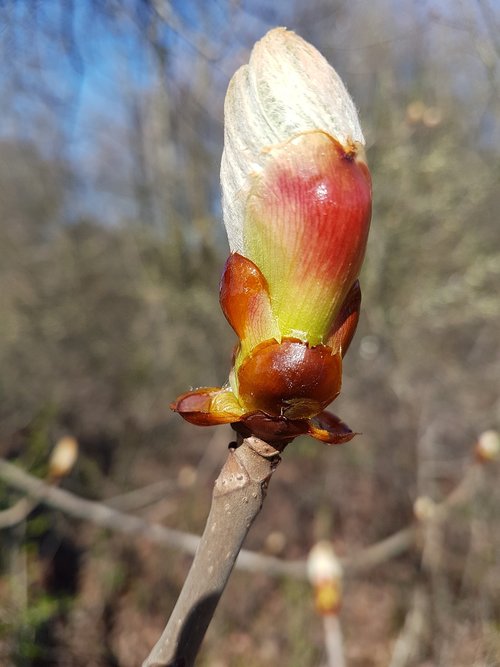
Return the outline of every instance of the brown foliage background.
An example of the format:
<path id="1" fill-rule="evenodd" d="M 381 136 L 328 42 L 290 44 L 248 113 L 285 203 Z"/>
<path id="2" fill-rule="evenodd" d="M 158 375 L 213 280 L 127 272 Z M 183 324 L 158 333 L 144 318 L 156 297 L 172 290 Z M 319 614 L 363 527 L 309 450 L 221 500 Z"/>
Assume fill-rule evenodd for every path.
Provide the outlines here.
<path id="1" fill-rule="evenodd" d="M 249 536 L 249 547 L 286 558 L 303 558 L 316 539 L 327 536 L 345 556 L 409 524 L 414 500 L 421 495 L 440 500 L 461 479 L 480 431 L 499 427 L 500 327 L 500 160 L 500 10 L 493 0 L 357 3 L 340 0 L 264 3 L 143 0 L 35 3 L 24 0 L 1 2 L 0 255 L 0 444 L 2 454 L 36 475 L 44 475 L 52 443 L 68 431 L 81 442 L 78 464 L 63 486 L 85 497 L 103 499 L 164 479 L 172 483 L 159 501 L 129 510 L 173 527 L 201 533 L 213 483 L 231 432 L 194 429 L 169 412 L 168 402 L 191 386 L 219 384 L 225 380 L 233 337 L 218 307 L 217 286 L 227 249 L 219 208 L 218 173 L 222 144 L 223 97 L 230 76 L 247 57 L 252 44 L 271 27 L 284 24 L 315 44 L 338 70 L 359 106 L 374 183 L 373 225 L 362 280 L 364 314 L 346 362 L 343 392 L 334 410 L 363 435 L 343 448 L 328 449 L 305 439 L 291 445 L 270 490 L 266 508 Z M 36 509 L 25 522 L 1 533 L 0 650 L 5 665 L 136 666 L 155 640 L 173 604 L 190 561 L 186 557 L 134 539 L 110 534 L 46 509 Z M 500 556 L 498 467 L 491 466 L 479 496 L 450 519 L 439 535 L 439 557 L 431 568 L 422 566 L 418 549 L 348 583 L 342 619 L 350 667 L 500 665 Z M 323 653 L 321 632 L 306 583 L 236 572 L 208 635 L 198 664 L 212 666 L 321 665 Z M 418 591 L 425 621 L 414 656 L 396 664 L 393 651 Z M 19 496 L 2 484 L 0 508 L 8 508 Z"/>

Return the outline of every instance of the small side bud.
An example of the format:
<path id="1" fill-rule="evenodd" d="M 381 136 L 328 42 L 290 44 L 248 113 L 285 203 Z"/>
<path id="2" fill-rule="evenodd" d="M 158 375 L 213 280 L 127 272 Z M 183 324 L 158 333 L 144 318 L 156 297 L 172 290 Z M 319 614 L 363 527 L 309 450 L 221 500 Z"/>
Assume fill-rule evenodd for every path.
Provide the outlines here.
<path id="1" fill-rule="evenodd" d="M 479 462 L 484 463 L 496 460 L 500 457 L 500 436 L 498 432 L 493 430 L 489 430 L 482 433 L 479 437 L 475 447 L 475 454 L 476 458 Z"/>
<path id="2" fill-rule="evenodd" d="M 419 496 L 415 501 L 413 506 L 413 510 L 415 518 L 420 522 L 426 522 L 431 520 L 435 517 L 437 508 L 434 500 L 427 496 Z"/>
<path id="3" fill-rule="evenodd" d="M 66 476 L 71 472 L 76 462 L 78 455 L 78 444 L 76 439 L 71 436 L 64 436 L 58 440 L 51 454 L 49 461 L 49 470 L 48 474 L 50 479 L 54 481 Z"/>
<path id="4" fill-rule="evenodd" d="M 315 606 L 317 611 L 320 615 L 334 615 L 338 614 L 340 608 L 342 595 L 342 566 L 334 551 L 333 547 L 330 542 L 324 541 L 320 541 L 314 545 L 309 554 L 307 562 L 307 567 L 308 577 L 313 587 L 314 591 Z"/>

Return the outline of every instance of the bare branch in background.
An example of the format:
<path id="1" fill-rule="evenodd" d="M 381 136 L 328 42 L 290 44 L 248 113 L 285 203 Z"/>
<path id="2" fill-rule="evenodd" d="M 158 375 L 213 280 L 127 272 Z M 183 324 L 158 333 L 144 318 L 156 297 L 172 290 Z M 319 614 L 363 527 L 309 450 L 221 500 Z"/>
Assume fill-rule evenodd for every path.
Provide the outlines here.
<path id="1" fill-rule="evenodd" d="M 148 522 L 139 517 L 133 516 L 108 505 L 108 501 L 100 502 L 84 499 L 68 491 L 54 487 L 0 458 L 0 479 L 10 486 L 27 494 L 33 500 L 21 499 L 14 506 L 0 513 L 0 528 L 15 524 L 18 517 L 25 518 L 27 507 L 33 509 L 39 502 L 81 519 L 112 531 L 141 536 L 165 547 L 176 548 L 190 555 L 195 555 L 200 540 L 198 536 Z M 360 575 L 406 552 L 416 544 L 420 534 L 419 524 L 415 524 L 399 531 L 375 544 L 340 559 L 346 578 Z M 235 566 L 242 571 L 261 572 L 273 577 L 291 577 L 306 580 L 307 573 L 305 560 L 288 561 L 242 549 Z M 469 468 L 462 481 L 441 504 L 433 504 L 433 513 L 427 517 L 427 521 L 443 521 L 452 509 L 469 501 L 480 486 L 482 464 L 476 463 Z M 109 504 L 141 506 L 141 493 L 151 494 L 146 501 L 156 500 L 161 489 L 170 488 L 169 482 L 159 482 L 144 489 L 139 489 L 110 499 Z"/>
<path id="2" fill-rule="evenodd" d="M 154 524 L 150 524 L 139 518 L 119 511 L 98 502 L 83 499 L 62 489 L 52 487 L 40 480 L 27 474 L 14 465 L 4 460 L 0 460 L 0 477 L 8 484 L 26 493 L 39 502 L 60 510 L 76 518 L 88 520 L 101 527 L 120 532 L 141 536 L 166 545 L 177 548 L 191 554 L 195 553 L 199 539 L 195 536 Z"/>
<path id="3" fill-rule="evenodd" d="M 38 505 L 38 501 L 31 498 L 23 497 L 16 502 L 13 506 L 0 512 L 0 529 L 10 528 L 20 523 L 26 519 L 34 508 Z"/>
<path id="4" fill-rule="evenodd" d="M 419 651 L 428 628 L 429 620 L 429 603 L 428 594 L 421 586 L 417 586 L 413 593 L 411 603 L 405 619 L 404 626 L 395 643 L 389 667 L 407 667 L 407 665 L 413 664 L 418 657 Z"/>

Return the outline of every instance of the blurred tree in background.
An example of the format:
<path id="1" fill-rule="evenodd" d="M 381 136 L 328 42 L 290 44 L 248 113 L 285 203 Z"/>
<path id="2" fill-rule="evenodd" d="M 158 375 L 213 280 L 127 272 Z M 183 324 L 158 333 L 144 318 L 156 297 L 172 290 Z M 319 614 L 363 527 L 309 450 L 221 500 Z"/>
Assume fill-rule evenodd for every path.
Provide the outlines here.
<path id="1" fill-rule="evenodd" d="M 363 436 L 335 451 L 301 439 L 289 448 L 266 510 L 250 535 L 249 546 L 288 558 L 302 558 L 317 537 L 330 537 L 343 554 L 377 541 L 410 523 L 417 496 L 440 500 L 460 478 L 478 433 L 500 422 L 500 187 L 500 8 L 494 0 L 409 0 L 278 2 L 118 0 L 5 0 L 0 3 L 1 102 L 0 153 L 0 452 L 34 474 L 43 474 L 50 449 L 59 435 L 70 431 L 80 442 L 80 458 L 65 487 L 83 496 L 102 499 L 164 479 L 173 483 L 160 502 L 138 510 L 148 519 L 197 533 L 203 527 L 212 480 L 231 432 L 193 429 L 168 412 L 168 402 L 191 384 L 219 385 L 226 377 L 233 337 L 218 307 L 217 284 L 228 251 L 219 211 L 218 173 L 222 148 L 223 99 L 228 80 L 258 38 L 274 25 L 286 25 L 313 43 L 339 71 L 360 109 L 374 185 L 374 217 L 362 281 L 363 307 L 359 330 L 346 361 L 343 393 L 336 411 Z M 0 651 L 6 665 L 137 665 L 156 638 L 186 570 L 187 558 L 131 538 L 113 536 L 49 510 L 34 510 L 28 520 L 2 533 Z M 441 561 L 428 578 L 415 551 L 349 584 L 344 613 L 348 664 L 354 667 L 500 665 L 500 519 L 498 486 L 490 478 L 477 502 L 448 524 L 441 537 Z M 270 578 L 237 573 L 207 638 L 200 665 L 318 665 L 321 661 L 321 632 L 316 627 L 303 582 Z M 424 592 L 426 622 L 415 658 L 395 664 L 393 650 L 417 587 Z M 19 496 L 1 486 L 0 509 L 9 507 Z"/>

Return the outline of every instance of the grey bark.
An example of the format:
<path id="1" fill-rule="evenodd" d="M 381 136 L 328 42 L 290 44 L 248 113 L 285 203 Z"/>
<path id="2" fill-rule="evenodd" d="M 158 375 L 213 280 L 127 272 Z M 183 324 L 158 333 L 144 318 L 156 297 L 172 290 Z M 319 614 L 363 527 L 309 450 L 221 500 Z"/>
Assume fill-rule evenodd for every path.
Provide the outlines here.
<path id="1" fill-rule="evenodd" d="M 211 508 L 203 535 L 190 570 L 179 597 L 165 629 L 148 657 L 142 667 L 189 667 L 193 665 L 200 646 L 231 572 L 243 542 L 264 501 L 269 480 L 280 460 L 280 451 L 257 438 L 249 437 L 239 446 L 230 449 L 229 455 L 215 484 Z"/>

